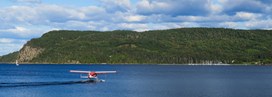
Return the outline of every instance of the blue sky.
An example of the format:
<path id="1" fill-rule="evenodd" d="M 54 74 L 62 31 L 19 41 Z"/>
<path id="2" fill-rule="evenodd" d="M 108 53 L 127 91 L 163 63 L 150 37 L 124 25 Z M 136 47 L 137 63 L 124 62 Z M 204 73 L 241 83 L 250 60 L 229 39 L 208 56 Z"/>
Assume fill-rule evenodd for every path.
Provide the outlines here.
<path id="1" fill-rule="evenodd" d="M 239 29 L 272 29 L 272 0 L 0 0 L 0 55 L 4 55 L 19 50 L 29 39 L 39 37 L 43 34 L 51 30 L 59 30 L 63 29 L 70 30 L 97 30 L 101 31 L 116 30 L 130 30 L 141 31 L 161 29 L 179 28 L 186 27 L 219 27 Z"/>

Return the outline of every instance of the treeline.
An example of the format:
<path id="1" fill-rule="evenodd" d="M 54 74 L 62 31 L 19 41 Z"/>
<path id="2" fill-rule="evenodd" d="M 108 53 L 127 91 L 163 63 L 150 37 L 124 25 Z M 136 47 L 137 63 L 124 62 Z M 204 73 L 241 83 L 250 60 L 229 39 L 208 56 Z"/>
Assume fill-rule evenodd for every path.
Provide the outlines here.
<path id="1" fill-rule="evenodd" d="M 4 56 L 0 56 L 0 63 L 15 63 L 16 60 L 18 56 L 18 51 L 14 52 L 13 52 Z"/>
<path id="2" fill-rule="evenodd" d="M 220 63 L 235 64 L 272 64 L 272 31 L 268 30 L 241 30 L 218 28 L 178 28 L 180 29 L 158 30 L 148 31 L 144 32 L 126 31 L 121 30 L 115 31 L 97 32 L 99 31 L 68 31 L 64 30 L 60 31 L 51 31 L 45 34 L 40 38 L 29 41 L 26 45 L 37 48 L 43 48 L 44 50 L 40 55 L 29 62 L 65 63 L 139 63 L 172 64 L 216 64 Z M 5 59 L 11 55 L 1 57 L 1 61 L 5 61 Z"/>

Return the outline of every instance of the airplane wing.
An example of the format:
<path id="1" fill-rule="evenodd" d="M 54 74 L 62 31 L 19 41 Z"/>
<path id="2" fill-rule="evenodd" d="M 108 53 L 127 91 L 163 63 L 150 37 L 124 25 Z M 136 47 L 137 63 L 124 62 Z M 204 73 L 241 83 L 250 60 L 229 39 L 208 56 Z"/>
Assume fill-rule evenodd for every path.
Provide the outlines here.
<path id="1" fill-rule="evenodd" d="M 91 72 L 92 71 L 87 71 L 75 70 L 70 70 L 70 72 L 75 73 L 83 73 L 87 74 Z"/>
<path id="2" fill-rule="evenodd" d="M 116 71 L 95 71 L 95 73 L 100 74 L 107 74 L 112 73 L 116 73 Z"/>
<path id="3" fill-rule="evenodd" d="M 87 74 L 91 72 L 95 72 L 97 74 L 103 74 L 116 73 L 116 71 L 88 71 L 74 70 L 70 70 L 70 72 L 75 73 L 80 73 Z"/>

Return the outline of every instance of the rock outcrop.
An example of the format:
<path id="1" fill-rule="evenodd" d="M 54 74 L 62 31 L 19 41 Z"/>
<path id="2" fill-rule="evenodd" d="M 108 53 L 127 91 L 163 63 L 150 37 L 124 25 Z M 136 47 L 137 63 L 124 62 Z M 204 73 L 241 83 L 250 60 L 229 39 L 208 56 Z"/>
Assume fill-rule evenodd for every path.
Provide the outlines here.
<path id="1" fill-rule="evenodd" d="M 44 51 L 44 49 L 40 48 L 36 48 L 29 46 L 24 46 L 20 51 L 18 57 L 18 61 L 21 62 L 29 62 L 34 58 L 36 57 Z"/>

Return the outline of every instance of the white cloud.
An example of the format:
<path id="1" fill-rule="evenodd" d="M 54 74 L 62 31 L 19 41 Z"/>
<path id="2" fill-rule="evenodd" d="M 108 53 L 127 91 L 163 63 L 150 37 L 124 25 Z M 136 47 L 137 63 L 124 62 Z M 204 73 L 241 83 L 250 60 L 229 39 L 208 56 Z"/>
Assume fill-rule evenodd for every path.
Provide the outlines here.
<path id="1" fill-rule="evenodd" d="M 122 23 L 117 25 L 118 27 L 118 28 L 126 30 L 130 30 L 143 31 L 148 30 L 148 28 L 149 28 L 147 24 L 132 23 L 131 23 Z"/>
<path id="2" fill-rule="evenodd" d="M 83 7 L 77 8 L 69 7 L 65 7 L 56 5 L 40 4 L 39 5 L 27 6 L 12 6 L 7 8 L 1 9 L 0 10 L 0 15 L 1 13 L 0 20 L 0 21 L 14 23 L 19 24 L 17 23 L 26 24 L 31 24 L 46 25 L 50 25 L 50 23 L 55 22 L 66 22 L 72 20 L 84 21 L 89 20 L 96 20 L 101 18 L 105 18 L 104 15 L 106 15 L 106 11 L 103 8 L 94 6 Z"/>
<path id="3" fill-rule="evenodd" d="M 0 42 L 0 47 L 1 45 L 0 50 L 0 56 L 3 55 L 9 54 L 9 53 L 20 50 L 22 47 L 24 43 L 16 44 L 1 44 Z"/>
<path id="4" fill-rule="evenodd" d="M 136 5 L 140 8 L 145 9 L 149 11 L 154 10 L 161 10 L 170 8 L 171 4 L 170 6 L 169 4 L 165 2 L 155 1 L 152 2 L 148 0 L 142 0 Z"/>
<path id="5" fill-rule="evenodd" d="M 96 26 L 98 26 L 93 22 L 88 22 L 76 21 L 70 20 L 72 21 L 63 22 L 65 23 L 53 23 L 51 24 L 58 28 L 64 30 L 96 30 Z"/>
<path id="6" fill-rule="evenodd" d="M 4 38 L 0 38 L 0 43 L 11 43 L 15 40 L 14 39 Z"/>
<path id="7" fill-rule="evenodd" d="M 239 26 L 240 25 L 236 22 L 223 22 L 222 24 L 221 22 L 219 26 L 229 28 L 238 28 Z"/>
<path id="8" fill-rule="evenodd" d="M 141 21 L 145 19 L 145 16 L 137 15 L 130 15 L 132 16 L 128 16 L 124 17 L 126 21 L 131 22 L 137 22 Z"/>
<path id="9" fill-rule="evenodd" d="M 125 12 L 130 11 L 132 6 L 130 0 L 100 0 L 102 3 L 102 7 L 106 8 L 106 10 L 110 13 L 121 12 Z"/>
<path id="10" fill-rule="evenodd" d="M 255 20 L 261 17 L 263 15 L 254 13 L 244 12 L 237 12 L 235 16 L 236 17 L 247 20 Z"/>
<path id="11" fill-rule="evenodd" d="M 86 15 L 86 18 L 95 17 L 96 15 L 100 16 L 106 14 L 106 10 L 103 8 L 95 6 L 86 6 L 88 7 L 83 7 L 78 9 L 78 11 Z M 69 9 L 71 10 L 74 8 Z"/>
<path id="12" fill-rule="evenodd" d="M 213 0 L 209 0 L 209 6 L 212 14 L 220 14 L 223 10 L 223 6 L 221 5 L 222 3 L 222 1 Z"/>
<path id="13" fill-rule="evenodd" d="M 48 21 L 49 22 L 66 22 L 68 20 L 81 20 L 86 18 L 85 14 L 80 11 L 80 10 L 67 7 L 57 6 L 59 5 L 48 5 L 42 4 L 44 5 L 35 6 L 36 12 L 39 12 L 39 16 L 37 17 L 41 17 L 40 18 Z"/>
<path id="14" fill-rule="evenodd" d="M 165 10 L 165 11 L 170 9 L 171 8 L 169 4 L 165 2 L 155 1 L 152 2 L 148 0 L 140 0 L 142 1 L 138 2 L 137 6 L 137 10 L 141 13 L 147 14 L 151 12 L 159 13 L 161 11 Z"/>
<path id="15" fill-rule="evenodd" d="M 4 38 L 0 38 L 0 56 L 3 55 L 16 51 L 17 51 L 22 48 L 23 44 L 27 43 L 26 42 L 26 40 L 16 39 Z"/>
<path id="16" fill-rule="evenodd" d="M 272 30 L 272 19 L 267 19 L 269 20 L 257 20 L 247 21 L 244 23 L 245 27 L 247 27 L 248 29 L 252 28 L 250 29 L 258 29 L 262 28 L 263 29 Z"/>
<path id="17" fill-rule="evenodd" d="M 41 0 L 14 0 L 12 1 L 23 3 L 41 3 Z"/>
<path id="18" fill-rule="evenodd" d="M 35 29 L 29 29 L 22 27 L 18 27 L 20 26 L 17 27 L 8 29 L 0 30 L 0 33 L 6 34 L 10 34 L 14 35 L 15 38 L 15 36 L 23 38 L 33 37 L 37 37 L 37 33 L 38 34 L 40 35 L 41 33 L 37 28 Z M 0 36 L 1 38 L 1 34 Z"/>
<path id="19" fill-rule="evenodd" d="M 36 10 L 30 7 L 26 6 L 11 6 L 11 7 L 0 9 L 0 13 L 1 15 L 0 17 L 1 21 L 5 22 L 16 23 L 21 22 L 26 23 L 24 22 L 29 22 L 33 21 L 38 20 L 39 16 Z"/>
<path id="20" fill-rule="evenodd" d="M 260 29 L 271 30 L 272 28 L 272 20 L 250 20 L 250 21 L 234 22 L 226 22 L 220 23 L 218 27 L 232 28 L 237 29 L 258 29 L 262 28 Z"/>

